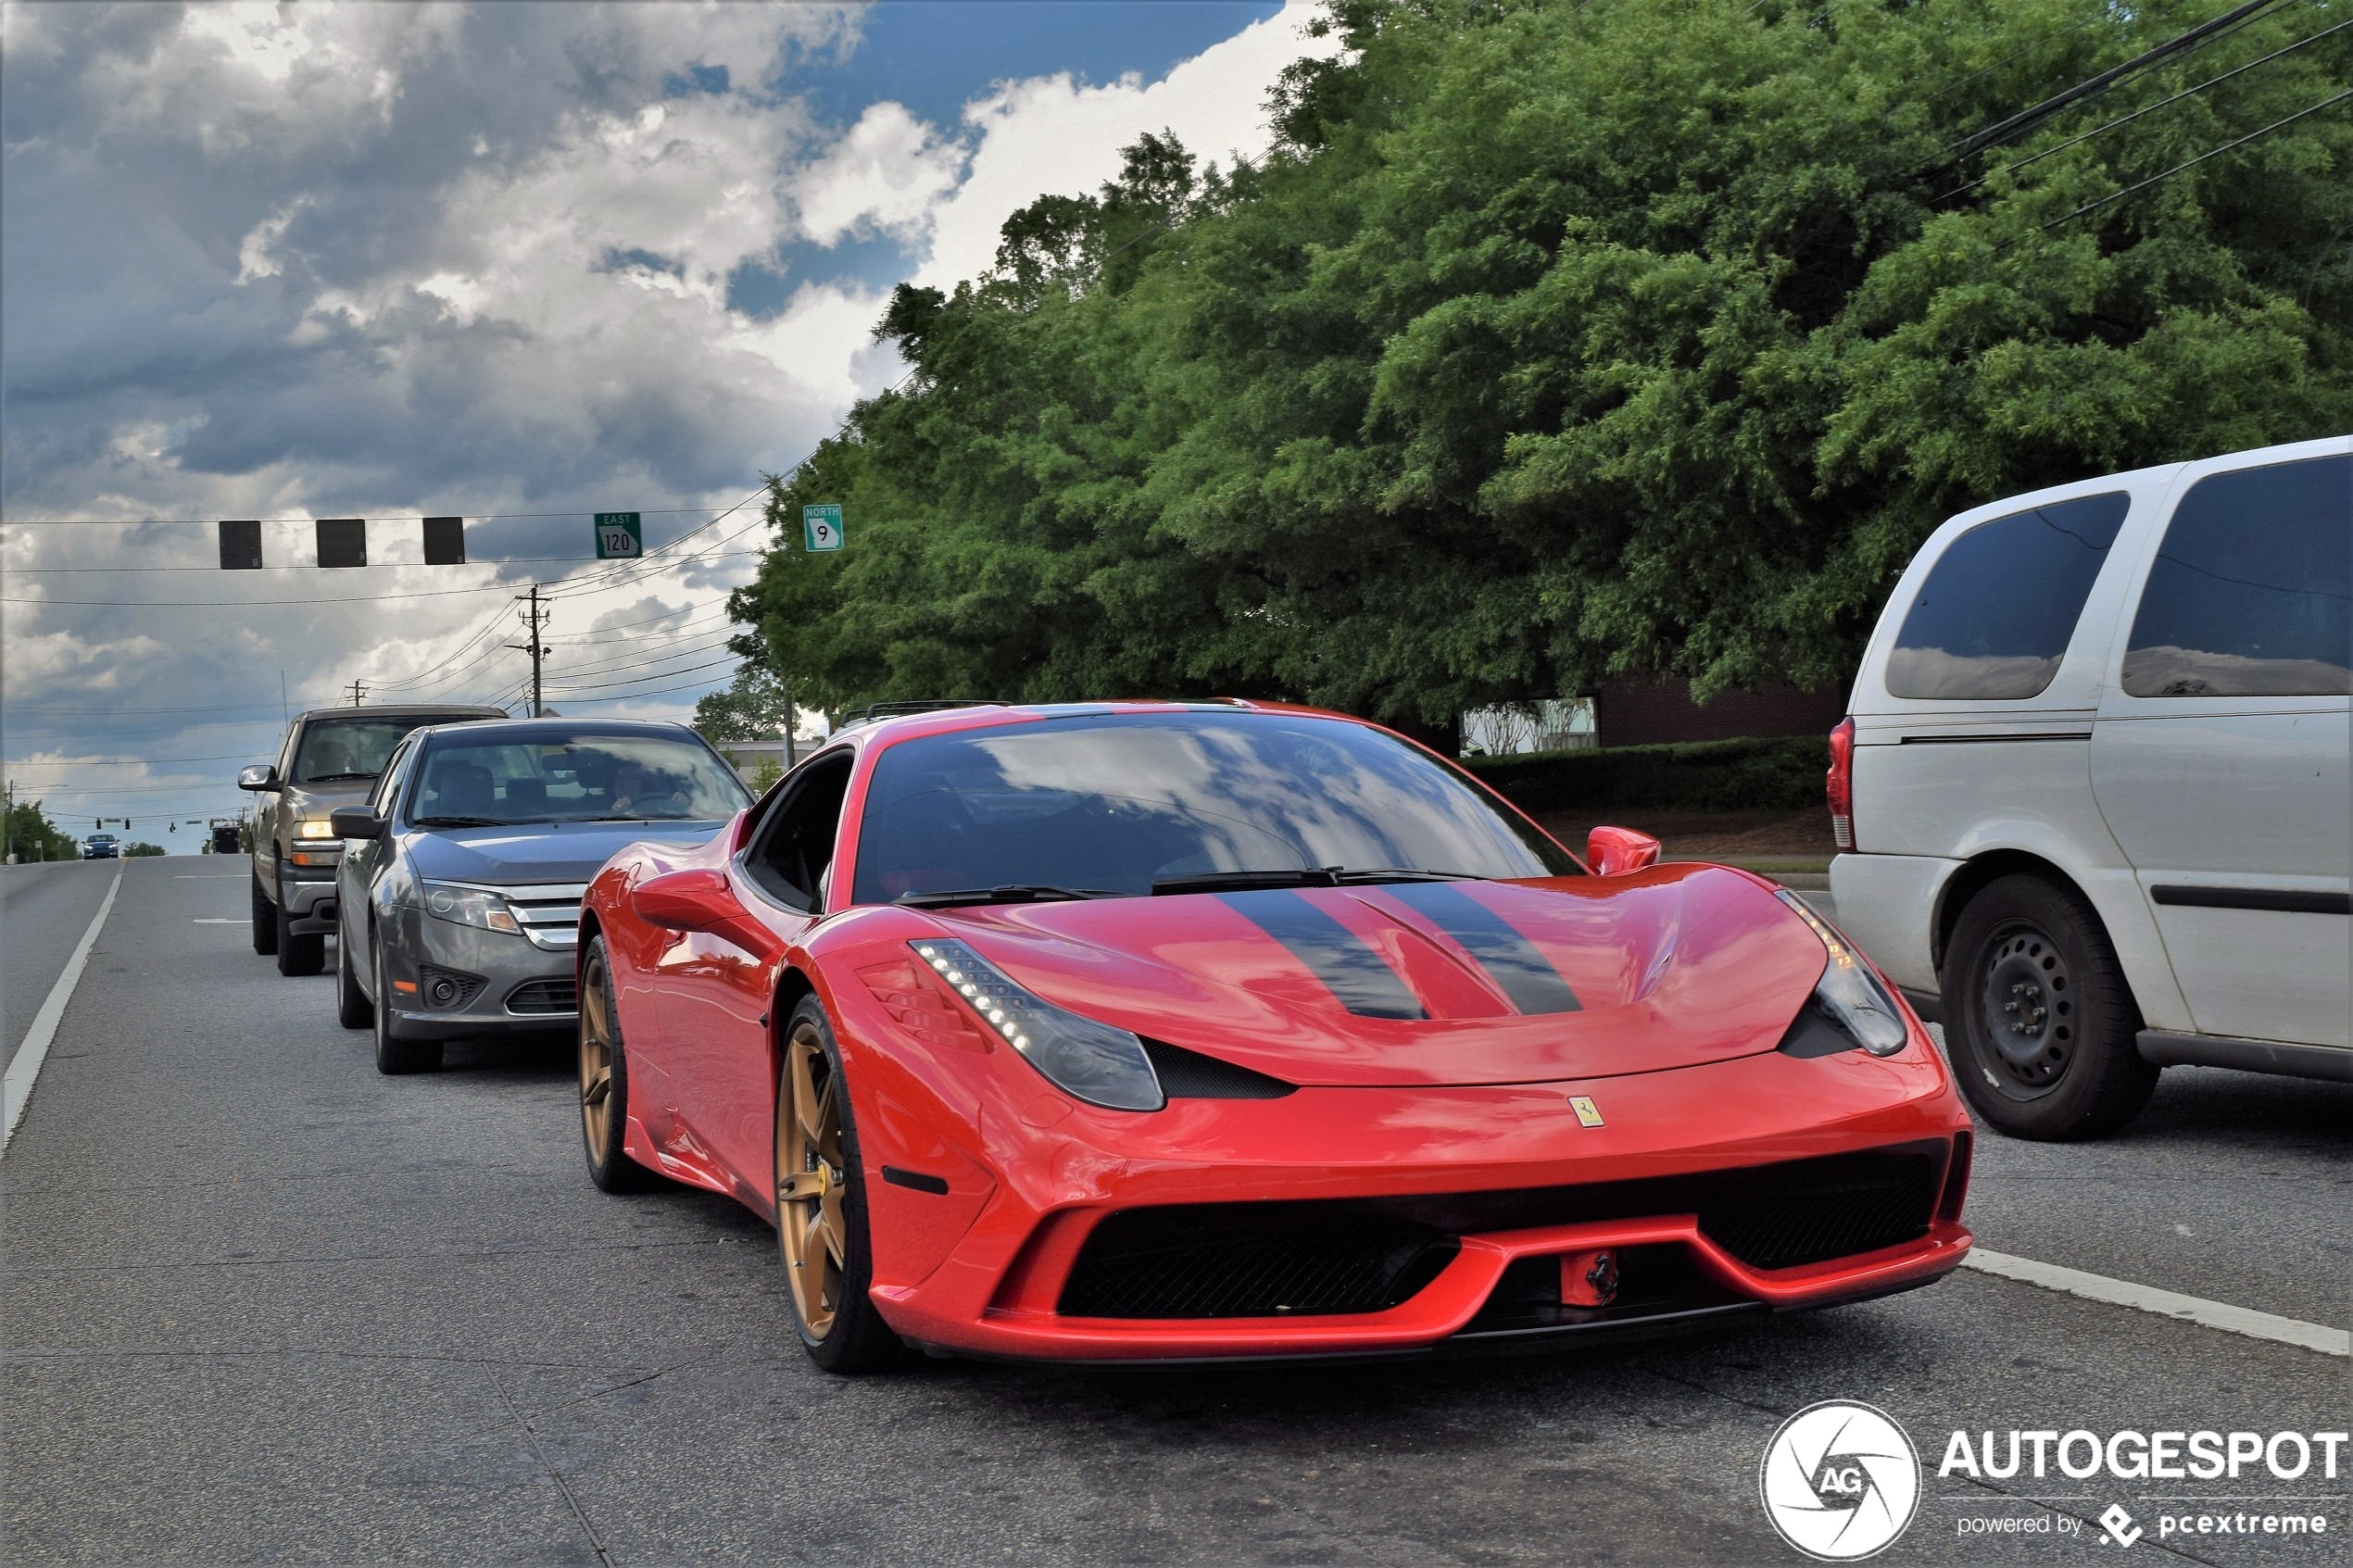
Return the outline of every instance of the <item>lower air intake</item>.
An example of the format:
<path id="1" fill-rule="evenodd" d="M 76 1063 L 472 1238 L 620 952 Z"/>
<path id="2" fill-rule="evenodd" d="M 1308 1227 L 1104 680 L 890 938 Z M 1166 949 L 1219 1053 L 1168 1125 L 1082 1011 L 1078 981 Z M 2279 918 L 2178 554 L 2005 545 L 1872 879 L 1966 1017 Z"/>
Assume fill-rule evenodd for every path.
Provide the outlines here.
<path id="1" fill-rule="evenodd" d="M 1218 1205 L 1128 1210 L 1105 1220 L 1089 1237 L 1063 1292 L 1058 1310 L 1066 1315 L 1135 1319 L 1185 1319 L 1364 1313 L 1398 1306 L 1433 1280 L 1458 1250 L 1454 1238 L 1427 1226 L 1372 1215 L 1336 1219 L 1299 1213 L 1287 1205 Z"/>
<path id="2" fill-rule="evenodd" d="M 573 978 L 534 980 L 517 987 L 507 998 L 506 1007 L 509 1012 L 521 1014 L 570 1014 L 577 1011 L 577 986 Z"/>
<path id="3" fill-rule="evenodd" d="M 1939 1170 L 1926 1153 L 1873 1152 L 1765 1170 L 1751 1183 L 1720 1190 L 1699 1207 L 1699 1227 L 1707 1237 L 1753 1268 L 1779 1269 L 1857 1254 L 1912 1241 L 1927 1233 Z"/>

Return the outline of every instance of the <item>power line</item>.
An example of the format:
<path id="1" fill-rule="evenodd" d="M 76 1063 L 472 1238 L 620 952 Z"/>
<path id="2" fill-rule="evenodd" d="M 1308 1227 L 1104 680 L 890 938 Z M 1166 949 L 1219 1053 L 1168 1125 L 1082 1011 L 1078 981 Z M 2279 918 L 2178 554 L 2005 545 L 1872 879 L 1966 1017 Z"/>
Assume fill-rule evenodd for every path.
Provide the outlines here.
<path id="1" fill-rule="evenodd" d="M 2353 97 L 2353 89 L 2348 89 L 2261 128 L 2186 160 L 2165 170 L 2039 226 L 2043 232 L 2113 204 L 2209 159 L 2257 140 L 2262 136 Z"/>
<path id="2" fill-rule="evenodd" d="M 1921 101 L 1925 106 L 2025 56 L 2098 23 L 2111 19 L 2110 12 L 2102 9 L 2077 25 L 2027 45 L 2002 58 L 1924 97 Z"/>
<path id="3" fill-rule="evenodd" d="M 234 754 L 170 759 L 89 759 L 57 761 L 44 761 L 34 759 L 22 759 L 0 763 L 0 767 L 11 769 L 29 767 L 141 766 L 176 765 L 195 762 L 236 760 L 253 756 L 251 751 Z"/>
<path id="4" fill-rule="evenodd" d="M 221 519 L 149 519 L 127 520 L 71 519 L 7 520 L 1 527 L 80 526 L 133 527 L 153 526 L 213 526 Z M 462 513 L 468 521 L 561 519 L 597 516 L 591 509 L 551 512 L 490 514 Z M 645 516 L 692 515 L 715 509 L 706 507 L 652 508 L 640 507 L 633 509 Z M 271 524 L 300 525 L 320 521 L 315 517 L 305 515 L 265 518 L 257 521 Z M 389 522 L 426 521 L 422 514 L 372 514 L 369 521 Z"/>
<path id="5" fill-rule="evenodd" d="M 666 670 L 623 681 L 589 683 L 567 686 L 559 686 L 551 683 L 548 689 L 560 692 L 597 690 L 609 687 L 636 684 L 648 680 L 654 680 L 742 662 L 740 658 L 731 658 L 685 669 Z"/>

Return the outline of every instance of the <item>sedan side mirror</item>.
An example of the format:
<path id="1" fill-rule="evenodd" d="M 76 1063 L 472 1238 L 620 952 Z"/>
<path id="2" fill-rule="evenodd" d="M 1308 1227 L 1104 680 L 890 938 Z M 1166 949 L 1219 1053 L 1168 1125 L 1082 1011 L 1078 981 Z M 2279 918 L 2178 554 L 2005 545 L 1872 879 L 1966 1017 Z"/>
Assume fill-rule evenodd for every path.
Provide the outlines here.
<path id="1" fill-rule="evenodd" d="M 384 834 L 385 823 L 366 806 L 351 806 L 333 809 L 330 817 L 331 830 L 335 837 L 343 839 L 378 839 Z"/>
<path id="2" fill-rule="evenodd" d="M 662 873 L 637 884 L 631 892 L 632 908 L 651 926 L 683 932 L 711 932 L 725 930 L 746 918 L 747 912 L 721 872 L 698 868 Z"/>
<path id="3" fill-rule="evenodd" d="M 1594 873 L 1609 877 L 1645 870 L 1657 862 L 1663 847 L 1657 839 L 1631 829 L 1613 826 L 1596 826 L 1589 834 L 1587 859 Z"/>
<path id="4" fill-rule="evenodd" d="M 273 765 L 262 764 L 246 767 L 238 773 L 235 786 L 244 791 L 268 791 L 280 787 Z"/>

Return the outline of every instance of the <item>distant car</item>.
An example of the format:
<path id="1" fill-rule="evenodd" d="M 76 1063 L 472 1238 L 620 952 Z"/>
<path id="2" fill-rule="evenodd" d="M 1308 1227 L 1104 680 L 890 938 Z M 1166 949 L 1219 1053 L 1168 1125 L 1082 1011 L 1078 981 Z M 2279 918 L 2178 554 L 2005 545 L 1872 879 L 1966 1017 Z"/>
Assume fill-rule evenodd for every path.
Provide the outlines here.
<path id="1" fill-rule="evenodd" d="M 1951 519 L 1930 538 L 1904 575 L 1873 635 L 1832 746 L 1831 814 L 1842 846 L 1830 874 L 1838 922 L 1898 982 L 1937 1000 L 1958 1084 L 1982 1117 L 2012 1135 L 2045 1139 L 2099 1135 L 2136 1115 L 2166 1064 L 2202 1064 L 2353 1083 L 2347 954 L 2353 818 L 2348 798 L 2348 698 L 2353 696 L 2353 438 L 2340 437 L 2085 480 L 1987 505 Z"/>
<path id="2" fill-rule="evenodd" d="M 82 858 L 87 859 L 120 858 L 121 851 L 119 839 L 113 834 L 99 833 L 87 836 L 82 842 Z"/>
<path id="3" fill-rule="evenodd" d="M 422 724 L 507 717 L 503 709 L 480 706 L 385 705 L 308 710 L 292 721 L 275 761 L 242 770 L 237 787 L 256 795 L 252 841 L 251 929 L 254 952 L 276 957 L 282 975 L 315 975 L 324 967 L 325 935 L 336 929 L 335 872 L 341 848 L 327 822 L 334 807 L 364 801 L 399 740 Z"/>
<path id="4" fill-rule="evenodd" d="M 694 731 L 671 723 L 548 719 L 438 726 L 419 731 L 398 747 L 369 802 L 333 812 L 333 826 L 348 843 L 338 874 L 338 903 L 346 911 L 338 946 L 338 1017 L 346 1027 L 373 1027 L 377 1067 L 389 1074 L 437 1066 L 447 1037 L 572 1025 L 576 1018 L 574 956 L 580 902 L 590 879 L 623 845 L 650 839 L 675 850 L 700 844 L 751 798 L 732 770 Z"/>
<path id="5" fill-rule="evenodd" d="M 1941 1057 L 1911 1014 L 1828 925 L 1766 879 L 1723 866 L 1655 863 L 1657 842 L 1618 828 L 1594 829 L 1589 868 L 1458 768 L 1384 730 L 1338 715 L 1244 704 L 974 707 L 847 730 L 707 844 L 636 843 L 594 878 L 581 929 L 580 1115 L 590 1178 L 610 1191 L 659 1173 L 730 1196 L 776 1223 L 798 1336 L 824 1370 L 872 1369 L 912 1343 L 987 1357 L 1097 1362 L 1474 1353 L 1636 1337 L 1910 1289 L 1955 1269 L 1971 1243 L 1960 1220 L 1972 1133 Z"/>

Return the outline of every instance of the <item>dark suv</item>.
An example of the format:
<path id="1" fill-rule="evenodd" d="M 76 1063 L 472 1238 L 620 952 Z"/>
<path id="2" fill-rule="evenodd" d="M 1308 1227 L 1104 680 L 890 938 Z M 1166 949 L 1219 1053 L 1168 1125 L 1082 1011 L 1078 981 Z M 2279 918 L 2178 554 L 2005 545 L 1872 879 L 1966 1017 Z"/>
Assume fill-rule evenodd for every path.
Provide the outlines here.
<path id="1" fill-rule="evenodd" d="M 335 807 L 363 803 L 396 746 L 410 732 L 426 724 L 509 717 L 504 709 L 477 706 L 419 705 L 347 707 L 308 711 L 294 719 L 274 762 L 246 768 L 238 775 L 238 787 L 257 794 L 253 824 L 252 938 L 256 953 L 276 955 L 282 975 L 315 975 L 325 968 L 324 935 L 336 929 L 335 879 L 341 847 L 328 822 Z"/>

